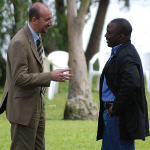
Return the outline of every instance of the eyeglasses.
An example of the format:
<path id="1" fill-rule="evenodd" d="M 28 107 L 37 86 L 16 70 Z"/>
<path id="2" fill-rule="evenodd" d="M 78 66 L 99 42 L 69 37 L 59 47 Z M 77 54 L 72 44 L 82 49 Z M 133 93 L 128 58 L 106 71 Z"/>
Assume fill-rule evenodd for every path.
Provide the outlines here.
<path id="1" fill-rule="evenodd" d="M 41 17 L 40 16 L 39 21 L 40 19 L 41 18 L 44 22 L 49 23 L 53 23 L 53 19 L 51 18 L 45 18 Z"/>

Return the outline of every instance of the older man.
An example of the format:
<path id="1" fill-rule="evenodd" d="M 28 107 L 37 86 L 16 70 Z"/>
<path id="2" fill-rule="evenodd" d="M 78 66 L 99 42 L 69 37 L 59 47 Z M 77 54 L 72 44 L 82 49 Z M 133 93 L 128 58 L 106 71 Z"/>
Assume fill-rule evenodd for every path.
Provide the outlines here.
<path id="1" fill-rule="evenodd" d="M 56 70 L 52 72 L 43 73 L 43 61 L 41 55 L 43 51 L 41 40 L 40 33 L 45 33 L 48 31 L 48 27 L 52 26 L 52 14 L 48 7 L 41 3 L 38 2 L 33 4 L 29 10 L 29 23 L 19 31 L 12 39 L 8 49 L 7 66 L 6 84 L 5 85 L 4 92 L 0 109 L 1 114 L 6 108 L 7 117 L 11 124 L 11 139 L 12 141 L 10 150 L 44 150 L 45 148 L 44 134 L 45 126 L 44 99 L 43 101 L 42 96 L 44 92 L 44 88 L 50 85 L 50 80 L 58 81 L 62 82 L 70 78 L 71 74 L 62 74 L 66 71 L 70 71 L 70 69 L 62 69 Z"/>

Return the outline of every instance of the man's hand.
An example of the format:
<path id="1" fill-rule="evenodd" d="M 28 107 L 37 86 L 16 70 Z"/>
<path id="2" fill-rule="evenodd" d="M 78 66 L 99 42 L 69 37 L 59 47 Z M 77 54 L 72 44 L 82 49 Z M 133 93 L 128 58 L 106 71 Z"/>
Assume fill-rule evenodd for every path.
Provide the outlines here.
<path id="1" fill-rule="evenodd" d="M 69 69 L 57 69 L 52 72 L 51 73 L 51 80 L 61 82 L 63 82 L 70 79 L 73 75 L 65 72 L 71 71 L 70 67 Z"/>

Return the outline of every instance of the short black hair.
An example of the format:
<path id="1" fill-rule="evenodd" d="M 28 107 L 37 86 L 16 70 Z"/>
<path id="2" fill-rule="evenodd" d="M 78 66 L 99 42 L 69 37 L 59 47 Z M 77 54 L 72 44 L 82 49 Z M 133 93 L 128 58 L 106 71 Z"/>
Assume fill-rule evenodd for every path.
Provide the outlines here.
<path id="1" fill-rule="evenodd" d="M 120 33 L 126 36 L 129 36 L 130 38 L 132 31 L 132 27 L 129 21 L 123 18 L 115 18 L 117 19 L 113 19 L 110 23 L 115 23 L 116 24 L 118 28 Z"/>
<path id="2" fill-rule="evenodd" d="M 37 6 L 33 6 L 35 7 L 31 7 L 29 10 L 29 14 L 28 12 L 29 17 L 29 21 L 31 21 L 33 17 L 37 18 L 38 20 L 40 17 L 40 7 Z"/>

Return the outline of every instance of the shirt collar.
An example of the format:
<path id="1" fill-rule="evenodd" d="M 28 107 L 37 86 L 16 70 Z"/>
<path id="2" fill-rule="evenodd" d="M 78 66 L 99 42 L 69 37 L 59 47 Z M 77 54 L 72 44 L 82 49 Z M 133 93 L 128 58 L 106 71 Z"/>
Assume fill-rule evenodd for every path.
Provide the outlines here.
<path id="1" fill-rule="evenodd" d="M 37 42 L 37 41 L 40 37 L 32 28 L 28 22 L 28 26 L 31 32 L 35 43 Z"/>
<path id="2" fill-rule="evenodd" d="M 116 53 L 118 49 L 122 44 L 118 44 L 120 45 L 117 45 L 113 47 L 111 52 L 111 56 L 114 56 Z"/>

